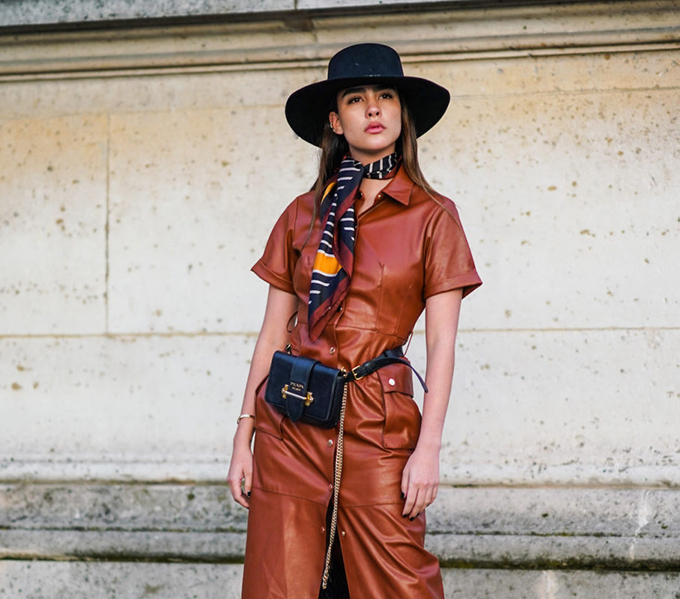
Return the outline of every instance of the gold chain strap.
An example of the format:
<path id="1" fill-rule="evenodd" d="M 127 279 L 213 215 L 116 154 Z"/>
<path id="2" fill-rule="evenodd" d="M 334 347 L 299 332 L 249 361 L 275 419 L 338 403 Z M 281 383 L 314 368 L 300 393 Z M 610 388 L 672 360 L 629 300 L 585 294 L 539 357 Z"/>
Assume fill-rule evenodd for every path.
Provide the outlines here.
<path id="1" fill-rule="evenodd" d="M 340 482 L 342 473 L 344 440 L 344 423 L 346 408 L 346 402 L 349 383 L 345 383 L 341 406 L 338 435 L 336 449 L 334 472 L 333 507 L 329 537 L 322 583 L 322 587 L 325 591 L 327 587 L 330 572 L 331 562 L 331 554 L 337 530 L 338 506 Z"/>

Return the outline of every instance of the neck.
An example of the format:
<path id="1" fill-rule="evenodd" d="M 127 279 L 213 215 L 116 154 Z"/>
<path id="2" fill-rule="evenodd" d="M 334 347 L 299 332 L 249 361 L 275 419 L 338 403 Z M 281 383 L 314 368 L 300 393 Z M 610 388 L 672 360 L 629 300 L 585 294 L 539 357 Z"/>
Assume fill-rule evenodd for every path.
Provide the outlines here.
<path id="1" fill-rule="evenodd" d="M 350 156 L 355 160 L 359 162 L 364 166 L 368 165 L 394 153 L 396 148 L 392 147 L 386 149 L 379 152 L 372 153 L 368 152 L 358 151 L 354 148 L 350 148 Z"/>

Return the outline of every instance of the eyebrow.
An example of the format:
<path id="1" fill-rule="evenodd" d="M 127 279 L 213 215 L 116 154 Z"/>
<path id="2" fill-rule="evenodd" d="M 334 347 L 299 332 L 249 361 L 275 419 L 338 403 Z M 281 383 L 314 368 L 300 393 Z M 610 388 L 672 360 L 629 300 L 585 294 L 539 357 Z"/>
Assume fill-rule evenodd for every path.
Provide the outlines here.
<path id="1" fill-rule="evenodd" d="M 367 88 L 364 86 L 360 86 L 358 87 L 354 87 L 346 89 L 343 93 L 341 97 L 343 98 L 350 94 L 357 93 L 365 93 Z M 386 85 L 376 85 L 372 87 L 374 87 L 376 91 L 391 90 L 397 91 L 396 89 L 390 86 Z"/>

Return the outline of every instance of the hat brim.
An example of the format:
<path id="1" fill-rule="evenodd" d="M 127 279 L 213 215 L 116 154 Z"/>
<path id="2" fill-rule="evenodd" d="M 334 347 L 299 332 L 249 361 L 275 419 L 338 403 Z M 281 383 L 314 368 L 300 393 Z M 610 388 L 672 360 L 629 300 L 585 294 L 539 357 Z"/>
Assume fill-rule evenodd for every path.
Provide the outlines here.
<path id="1" fill-rule="evenodd" d="M 442 118 L 449 104 L 450 96 L 448 90 L 428 80 L 416 77 L 400 76 L 401 77 L 367 76 L 358 78 L 340 78 L 318 82 L 299 89 L 288 98 L 285 109 L 286 118 L 290 126 L 299 137 L 313 145 L 320 146 L 325 125 L 337 94 L 341 90 L 358 85 L 373 84 L 385 85 L 396 89 L 407 104 L 414 121 L 417 137 L 421 136 L 429 130 Z"/>

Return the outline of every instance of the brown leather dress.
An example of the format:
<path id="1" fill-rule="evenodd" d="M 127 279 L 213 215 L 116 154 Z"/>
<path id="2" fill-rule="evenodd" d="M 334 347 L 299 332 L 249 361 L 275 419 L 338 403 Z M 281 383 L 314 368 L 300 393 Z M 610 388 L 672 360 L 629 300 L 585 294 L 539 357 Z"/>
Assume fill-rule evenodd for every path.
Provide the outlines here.
<path id="1" fill-rule="evenodd" d="M 312 266 L 322 230 L 318 220 L 308 238 L 314 196 L 310 193 L 300 196 L 288 206 L 273 229 L 262 258 L 253 266 L 253 272 L 272 285 L 298 296 L 301 308 L 290 341 L 293 353 L 307 355 L 333 367 L 349 369 L 406 342 L 429 296 L 461 287 L 465 296 L 481 284 L 456 209 L 451 201 L 438 195 L 436 202 L 401 170 L 376 198 L 376 204 L 359 217 L 351 289 L 337 312 L 316 343 L 308 339 L 306 313 Z M 424 549 L 425 513 L 412 521 L 402 517 L 401 473 L 418 440 L 421 413 L 413 399 L 412 375 L 408 367 L 397 363 L 349 385 L 345 426 L 344 464 L 339 499 L 338 531 L 351 599 L 444 599 L 438 559 Z M 336 432 L 290 421 L 264 402 L 264 381 L 257 392 L 253 487 L 251 495 L 242 597 L 246 599 L 318 599 L 327 542 L 326 515 L 332 496 Z"/>

